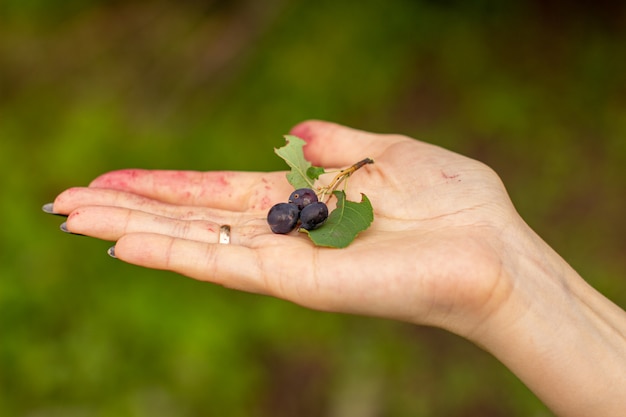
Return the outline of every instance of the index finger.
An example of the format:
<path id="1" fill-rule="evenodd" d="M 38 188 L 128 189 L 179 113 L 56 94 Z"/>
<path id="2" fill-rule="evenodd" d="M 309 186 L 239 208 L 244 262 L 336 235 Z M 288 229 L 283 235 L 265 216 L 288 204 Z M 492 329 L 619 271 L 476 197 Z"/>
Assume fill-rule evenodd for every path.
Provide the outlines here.
<path id="1" fill-rule="evenodd" d="M 89 186 L 93 188 L 104 188 L 125 191 L 167 203 L 184 205 L 209 207 L 233 211 L 262 210 L 267 209 L 277 202 L 285 199 L 288 194 L 289 186 L 284 172 L 272 172 L 268 173 L 228 171 L 211 171 L 207 172 L 167 170 L 124 169 L 103 174 L 92 181 Z"/>

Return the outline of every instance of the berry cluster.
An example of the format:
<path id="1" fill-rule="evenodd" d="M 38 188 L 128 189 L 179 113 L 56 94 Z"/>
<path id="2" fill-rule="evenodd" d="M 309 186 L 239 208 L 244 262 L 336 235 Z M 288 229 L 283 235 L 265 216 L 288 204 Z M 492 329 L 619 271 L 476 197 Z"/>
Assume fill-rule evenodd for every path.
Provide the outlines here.
<path id="1" fill-rule="evenodd" d="M 271 208 L 268 213 L 267 220 L 272 232 L 279 234 L 285 234 L 294 230 L 299 223 L 301 228 L 307 230 L 312 230 L 317 228 L 325 222 L 328 216 L 328 208 L 324 202 L 320 202 L 314 190 L 307 188 L 301 188 L 292 192 L 287 203 L 278 203 Z"/>

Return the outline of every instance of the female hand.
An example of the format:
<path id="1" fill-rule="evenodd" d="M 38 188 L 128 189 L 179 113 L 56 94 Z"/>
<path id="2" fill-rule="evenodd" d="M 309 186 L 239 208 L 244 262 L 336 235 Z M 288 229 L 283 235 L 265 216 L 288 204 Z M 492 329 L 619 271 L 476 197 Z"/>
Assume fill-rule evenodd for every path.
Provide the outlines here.
<path id="1" fill-rule="evenodd" d="M 332 168 L 344 167 L 366 157 L 374 158 L 375 163 L 362 168 L 349 179 L 348 198 L 357 199 L 362 191 L 371 199 L 375 215 L 374 223 L 346 249 L 316 248 L 304 234 L 277 235 L 272 233 L 266 223 L 267 210 L 274 204 L 286 200 L 292 190 L 283 173 L 152 171 L 126 170 L 107 173 L 94 180 L 88 188 L 71 188 L 57 197 L 54 203 L 55 212 L 69 215 L 66 225 L 68 231 L 117 242 L 114 255 L 121 260 L 146 267 L 172 270 L 187 276 L 237 289 L 276 296 L 315 309 L 378 316 L 446 327 L 456 331 L 490 313 L 507 296 L 512 286 L 503 261 L 503 236 L 519 226 L 519 220 L 498 177 L 486 165 L 440 148 L 398 135 L 377 135 L 319 121 L 309 121 L 296 126 L 291 133 L 306 139 L 305 155 L 314 165 Z M 218 245 L 218 230 L 223 223 L 232 226 L 231 245 Z"/>
<path id="2" fill-rule="evenodd" d="M 556 414 L 571 416 L 621 416 L 626 406 L 626 313 L 592 288 L 525 224 L 514 209 L 498 176 L 483 164 L 438 147 L 397 135 L 376 135 L 316 120 L 297 125 L 291 133 L 306 140 L 305 155 L 314 165 L 330 168 L 343 168 L 367 157 L 375 159 L 351 177 L 347 196 L 353 200 L 365 192 L 374 207 L 375 222 L 344 250 L 315 247 L 307 236 L 294 232 L 289 235 L 273 235 L 266 222 L 267 211 L 273 204 L 286 200 L 292 190 L 283 173 L 155 171 L 123 170 L 102 175 L 85 188 L 70 188 L 58 196 L 49 211 L 68 215 L 65 230 L 116 242 L 115 257 L 145 267 L 171 270 L 193 278 L 241 290 L 271 295 L 319 310 L 369 315 L 441 327 L 464 336 L 491 352 L 523 380 Z M 231 244 L 218 244 L 220 225 L 231 225 Z"/>

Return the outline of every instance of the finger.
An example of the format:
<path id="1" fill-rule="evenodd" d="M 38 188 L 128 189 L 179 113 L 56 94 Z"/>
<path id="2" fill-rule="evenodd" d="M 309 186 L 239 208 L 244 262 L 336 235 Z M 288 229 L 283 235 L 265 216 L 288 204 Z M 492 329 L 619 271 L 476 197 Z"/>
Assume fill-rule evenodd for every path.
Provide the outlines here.
<path id="1" fill-rule="evenodd" d="M 300 269 L 293 269 L 293 259 L 301 257 L 305 260 L 311 256 L 310 247 L 305 241 L 297 242 L 286 236 L 274 236 L 271 243 L 255 248 L 236 245 L 213 244 L 149 233 L 133 233 L 125 235 L 119 239 L 113 249 L 113 255 L 126 262 L 145 267 L 172 271 L 198 280 L 210 282 L 234 289 L 273 296 L 294 302 L 307 307 L 324 310 L 329 310 L 324 295 L 320 293 L 316 282 L 311 278 L 314 273 L 308 268 Z M 276 241 L 290 239 L 289 244 L 283 245 Z M 334 291 L 334 296 L 341 300 L 340 292 Z"/>
<path id="2" fill-rule="evenodd" d="M 82 187 L 72 187 L 59 194 L 55 199 L 52 210 L 54 213 L 67 215 L 77 208 L 83 206 L 107 206 L 124 207 L 156 213 L 163 213 L 165 204 L 135 194 L 109 189 L 94 189 Z"/>
<path id="3" fill-rule="evenodd" d="M 260 264 L 254 250 L 243 246 L 213 244 L 149 233 L 132 233 L 124 236 L 118 240 L 114 248 L 114 256 L 126 262 L 145 267 L 172 271 L 195 279 L 211 282 L 231 288 L 254 293 L 268 294 L 264 281 Z"/>
<path id="4" fill-rule="evenodd" d="M 395 142 L 401 140 L 399 136 L 383 135 L 375 134 L 354 129 L 337 124 L 323 121 L 312 120 L 303 122 L 292 128 L 290 133 L 305 140 L 307 144 L 304 148 L 305 157 L 314 165 L 330 168 L 338 168 L 347 166 L 365 158 L 371 158 L 376 159 L 385 149 Z"/>
<path id="5" fill-rule="evenodd" d="M 245 220 L 239 214 L 240 220 L 183 220 L 160 216 L 140 211 L 123 208 L 91 206 L 93 207 L 81 207 L 70 214 L 65 224 L 65 229 L 72 233 L 85 235 L 105 240 L 113 241 L 128 233 L 155 233 L 180 238 L 212 243 L 217 243 L 220 235 L 220 226 L 224 224 L 231 224 L 231 235 L 230 239 L 233 244 L 248 245 L 264 234 L 269 234 L 270 230 L 263 219 L 249 219 Z"/>
<path id="6" fill-rule="evenodd" d="M 183 220 L 202 220 L 211 219 L 215 221 L 232 221 L 233 217 L 248 215 L 261 215 L 262 211 L 236 212 L 228 210 L 191 206 L 178 205 L 162 202 L 133 193 L 109 189 L 75 187 L 62 192 L 54 201 L 52 211 L 58 214 L 68 214 L 80 207 L 89 206 L 104 206 L 125 208 Z"/>
<path id="7" fill-rule="evenodd" d="M 70 214 L 66 222 L 66 229 L 72 233 L 82 234 L 106 240 L 116 240 L 125 234 L 132 233 L 155 233 L 180 238 L 212 243 L 217 243 L 219 236 L 219 230 L 221 225 L 225 224 L 232 225 L 231 240 L 232 244 L 246 245 L 251 244 L 254 238 L 270 232 L 265 220 L 261 218 L 252 218 L 238 214 L 231 218 L 224 217 L 207 220 L 189 220 L 177 219 L 125 208 L 91 206 L 93 207 L 81 207 Z"/>
<path id="8" fill-rule="evenodd" d="M 217 171 L 209 172 L 153 170 L 127 169 L 107 173 L 100 176 L 91 182 L 90 187 L 120 190 L 129 192 L 168 203 L 193 206 L 203 206 L 235 211 L 258 210 L 266 210 L 278 201 L 282 200 L 289 187 L 284 172 L 261 173 L 251 172 Z"/>
<path id="9" fill-rule="evenodd" d="M 397 285 L 391 285 L 373 268 L 358 268 L 356 276 L 354 263 L 342 263 L 338 261 L 345 256 L 333 250 L 319 250 L 314 254 L 306 243 L 299 244 L 285 235 L 280 237 L 291 240 L 288 245 L 276 244 L 253 248 L 243 246 L 207 243 L 150 233 L 131 233 L 120 238 L 110 254 L 126 262 L 145 267 L 172 271 L 202 281 L 210 282 L 234 289 L 273 296 L 318 310 L 407 319 L 414 310 L 415 294 L 420 294 L 420 290 L 392 294 L 399 289 Z M 389 294 L 389 299 L 399 299 L 403 302 L 389 304 L 384 294 Z M 372 258 L 378 256 L 375 249 L 367 253 Z M 313 267 L 305 268 L 297 267 L 308 263 Z M 295 265 L 293 259 L 300 259 Z"/>

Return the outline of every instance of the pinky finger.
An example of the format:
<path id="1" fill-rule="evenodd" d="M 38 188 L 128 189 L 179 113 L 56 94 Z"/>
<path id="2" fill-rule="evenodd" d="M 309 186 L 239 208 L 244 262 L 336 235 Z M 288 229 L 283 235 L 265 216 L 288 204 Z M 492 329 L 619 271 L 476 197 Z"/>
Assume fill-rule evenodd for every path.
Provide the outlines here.
<path id="1" fill-rule="evenodd" d="M 254 250 L 242 246 L 218 244 L 214 244 L 150 233 L 132 233 L 123 236 L 117 241 L 116 245 L 109 250 L 110 255 L 123 261 L 140 266 L 155 269 L 172 271 L 198 280 L 210 282 L 226 287 L 253 293 L 267 294 L 267 290 L 263 284 L 261 269 L 257 260 Z"/>

